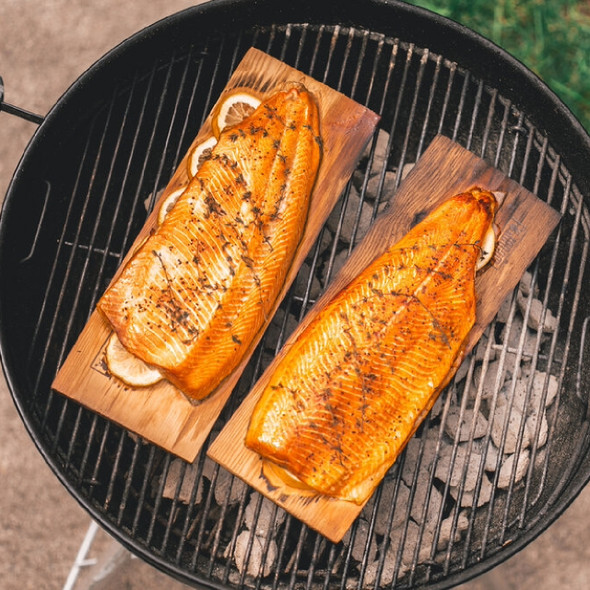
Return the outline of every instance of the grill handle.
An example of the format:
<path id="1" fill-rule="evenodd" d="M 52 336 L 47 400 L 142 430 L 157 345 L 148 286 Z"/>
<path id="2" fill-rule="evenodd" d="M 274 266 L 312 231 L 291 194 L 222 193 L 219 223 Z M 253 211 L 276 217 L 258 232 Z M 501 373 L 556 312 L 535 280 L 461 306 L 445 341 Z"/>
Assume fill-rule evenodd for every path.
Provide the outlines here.
<path id="1" fill-rule="evenodd" d="M 0 110 L 23 119 L 37 124 L 41 124 L 45 118 L 41 116 L 16 106 L 10 104 L 4 101 L 4 83 L 2 78 L 0 75 Z"/>

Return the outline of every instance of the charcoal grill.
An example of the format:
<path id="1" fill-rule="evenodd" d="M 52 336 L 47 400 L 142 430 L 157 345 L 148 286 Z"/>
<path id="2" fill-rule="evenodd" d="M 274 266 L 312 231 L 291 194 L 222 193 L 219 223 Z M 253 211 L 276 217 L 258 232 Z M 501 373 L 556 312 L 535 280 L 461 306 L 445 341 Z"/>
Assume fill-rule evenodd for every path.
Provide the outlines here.
<path id="1" fill-rule="evenodd" d="M 167 18 L 142 31 L 107 54 L 74 83 L 42 121 L 17 168 L 5 199 L 0 222 L 0 330 L 2 363 L 14 401 L 33 440 L 62 483 L 103 527 L 140 557 L 186 583 L 215 588 L 445 588 L 464 581 L 500 563 L 530 542 L 562 513 L 590 478 L 586 361 L 590 300 L 584 285 L 590 230 L 590 138 L 562 103 L 528 70 L 494 45 L 465 28 L 423 10 L 395 1 L 316 0 L 277 4 L 271 0 L 217 0 Z M 362 218 L 372 219 L 437 133 L 446 135 L 502 170 L 562 213 L 561 223 L 471 355 L 413 441 L 342 543 L 333 544 L 268 503 L 201 455 L 191 466 L 51 390 L 50 384 L 100 296 L 239 60 L 253 45 L 346 94 L 381 115 L 380 128 L 294 284 L 212 432 L 213 438 L 362 235 Z M 490 421 L 481 434 L 468 416 L 483 410 Z M 529 456 L 523 469 L 519 460 L 502 470 L 508 456 L 525 452 Z M 465 428 L 450 428 L 453 416 L 466 422 Z"/>

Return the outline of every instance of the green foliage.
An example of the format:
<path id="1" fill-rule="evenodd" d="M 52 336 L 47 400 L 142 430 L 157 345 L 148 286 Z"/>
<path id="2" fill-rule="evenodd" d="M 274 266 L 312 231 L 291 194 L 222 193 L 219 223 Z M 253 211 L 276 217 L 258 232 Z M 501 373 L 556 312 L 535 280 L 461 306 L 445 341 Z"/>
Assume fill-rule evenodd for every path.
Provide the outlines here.
<path id="1" fill-rule="evenodd" d="M 537 74 L 568 106 L 586 128 L 590 132 L 590 1 L 584 0 L 408 0 L 412 3 L 452 19 L 478 32 L 509 52 Z"/>

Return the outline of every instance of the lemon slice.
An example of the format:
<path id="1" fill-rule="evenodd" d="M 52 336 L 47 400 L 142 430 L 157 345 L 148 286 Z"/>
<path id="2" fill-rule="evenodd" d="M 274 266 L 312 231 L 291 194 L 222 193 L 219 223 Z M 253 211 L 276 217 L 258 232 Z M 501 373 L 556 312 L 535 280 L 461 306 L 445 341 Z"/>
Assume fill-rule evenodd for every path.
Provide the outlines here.
<path id="1" fill-rule="evenodd" d="M 116 377 L 128 385 L 135 387 L 143 387 L 155 384 L 163 378 L 162 374 L 155 368 L 150 366 L 127 350 L 114 332 L 109 339 L 106 349 L 106 363 L 109 371 Z"/>
<path id="2" fill-rule="evenodd" d="M 204 160 L 209 156 L 210 156 L 212 148 L 216 145 L 218 139 L 214 136 L 211 136 L 206 140 L 198 144 L 191 152 L 188 158 L 187 163 L 189 178 L 193 178 Z"/>
<path id="3" fill-rule="evenodd" d="M 185 191 L 186 187 L 181 187 L 171 193 L 165 198 L 160 207 L 158 214 L 158 224 L 161 224 L 178 199 L 182 194 Z"/>
<path id="4" fill-rule="evenodd" d="M 256 110 L 262 101 L 251 89 L 235 88 L 224 96 L 216 106 L 212 113 L 212 129 L 215 137 L 219 137 L 220 133 L 227 127 L 237 124 Z"/>
<path id="5" fill-rule="evenodd" d="M 498 237 L 499 231 L 495 224 L 492 224 L 482 239 L 480 255 L 476 264 L 476 271 L 478 271 L 489 263 L 494 254 Z M 492 191 L 499 208 L 502 204 L 506 196 L 506 192 L 496 191 Z"/>
<path id="6" fill-rule="evenodd" d="M 492 258 L 495 251 L 496 243 L 497 239 L 496 234 L 496 230 L 492 224 L 482 239 L 480 255 L 476 263 L 476 271 L 478 271 L 489 263 Z"/>
<path id="7" fill-rule="evenodd" d="M 263 474 L 271 485 L 278 488 L 286 485 L 297 490 L 300 495 L 315 495 L 318 493 L 310 487 L 288 470 L 268 460 L 262 460 L 262 470 Z"/>

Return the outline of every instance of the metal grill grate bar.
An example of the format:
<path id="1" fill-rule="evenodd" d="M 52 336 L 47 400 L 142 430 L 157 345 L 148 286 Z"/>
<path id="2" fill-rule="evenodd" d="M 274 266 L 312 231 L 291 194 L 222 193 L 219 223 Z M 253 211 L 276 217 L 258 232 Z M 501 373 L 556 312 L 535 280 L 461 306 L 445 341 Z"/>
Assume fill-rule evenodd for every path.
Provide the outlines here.
<path id="1" fill-rule="evenodd" d="M 51 341 L 57 317 L 56 309 L 52 309 L 48 304 L 54 300 L 50 296 L 50 292 L 57 279 L 56 275 L 58 268 L 60 249 L 58 245 L 58 251 L 52 266 L 40 309 L 39 318 L 31 338 L 30 353 L 28 359 L 28 367 L 32 369 L 33 355 L 40 339 L 42 323 L 46 315 L 51 312 L 54 318 L 53 323 L 50 327 L 47 336 L 47 343 Z M 59 244 L 64 243 L 65 229 L 71 217 L 74 203 L 74 199 L 71 199 L 66 212 L 61 238 Z M 84 148 L 81 164 L 78 169 L 74 186 L 74 193 L 77 192 L 81 176 L 82 166 L 87 157 L 88 145 L 88 141 Z M 43 352 L 42 363 L 45 365 L 48 346 L 48 344 Z M 34 385 L 34 391 L 38 391 L 40 375 Z M 47 181 L 48 193 L 50 190 L 51 184 Z M 68 266 L 72 264 L 69 259 Z"/>

